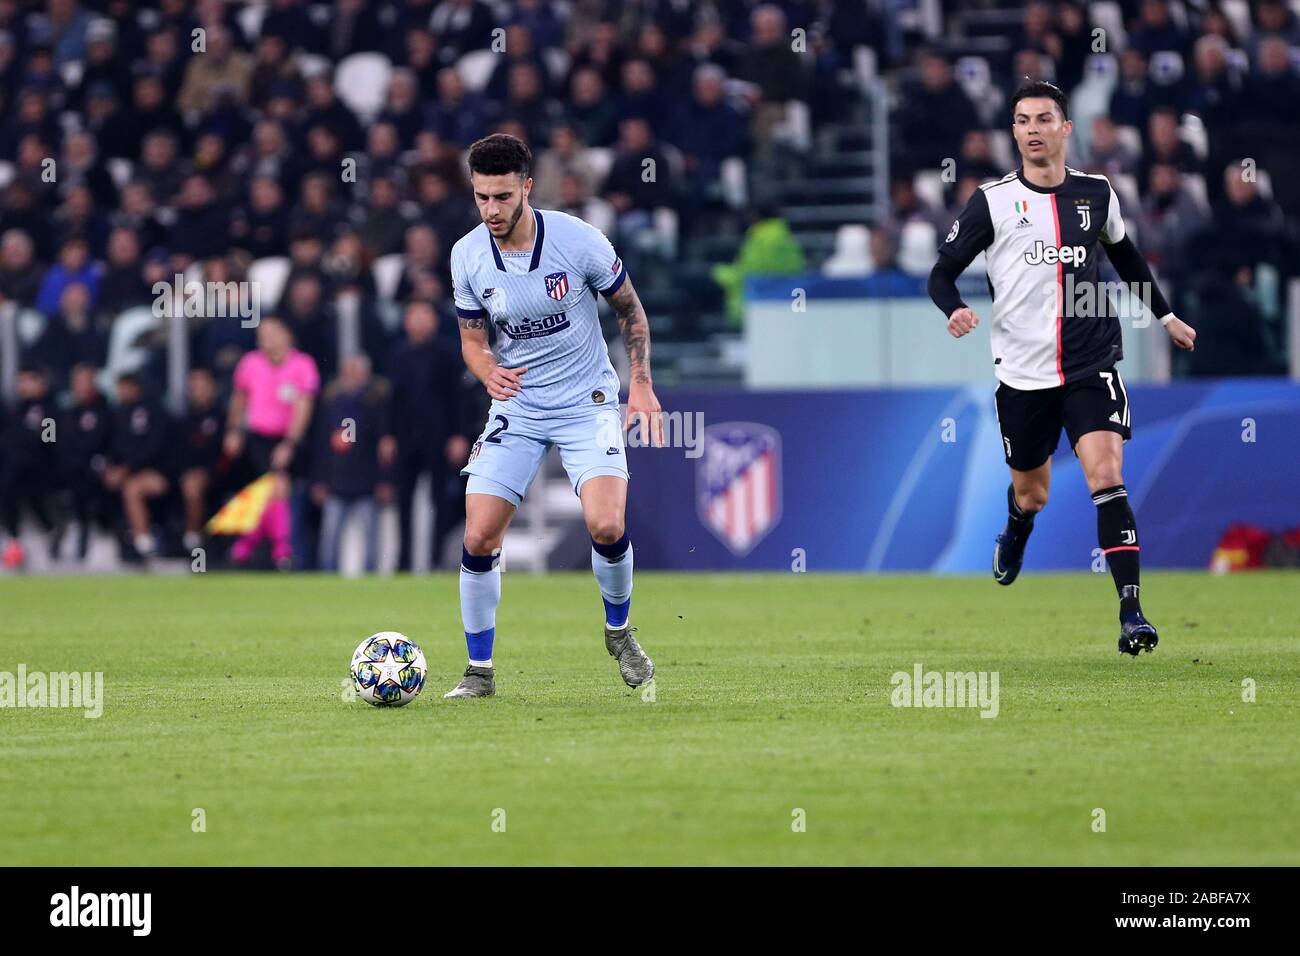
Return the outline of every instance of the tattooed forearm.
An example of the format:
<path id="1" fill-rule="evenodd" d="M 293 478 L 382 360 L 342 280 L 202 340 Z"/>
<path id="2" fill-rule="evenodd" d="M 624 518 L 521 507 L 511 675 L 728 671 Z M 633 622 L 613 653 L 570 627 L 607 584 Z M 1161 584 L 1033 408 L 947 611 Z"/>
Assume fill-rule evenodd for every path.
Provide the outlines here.
<path id="1" fill-rule="evenodd" d="M 459 324 L 462 329 L 473 330 L 480 330 L 486 328 L 487 319 L 486 316 L 472 317 L 469 318 L 462 316 L 459 319 Z"/>
<path id="2" fill-rule="evenodd" d="M 609 299 L 618 319 L 630 365 L 633 383 L 651 384 L 650 363 L 650 339 L 648 321 L 643 307 L 630 280 L 624 280 L 623 286 Z"/>

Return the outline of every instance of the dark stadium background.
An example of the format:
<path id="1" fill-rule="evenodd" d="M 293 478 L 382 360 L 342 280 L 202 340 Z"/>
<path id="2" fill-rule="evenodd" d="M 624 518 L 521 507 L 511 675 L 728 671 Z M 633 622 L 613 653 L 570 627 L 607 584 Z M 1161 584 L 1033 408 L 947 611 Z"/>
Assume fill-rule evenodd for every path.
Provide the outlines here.
<path id="1" fill-rule="evenodd" d="M 447 263 L 452 244 L 477 221 L 462 158 L 472 140 L 498 130 L 524 137 L 535 151 L 535 205 L 575 213 L 606 231 L 627 263 L 652 322 L 656 384 L 666 407 L 688 413 L 740 406 L 760 356 L 745 329 L 774 274 L 779 301 L 792 289 L 916 306 L 939 240 L 976 185 L 1014 167 L 1007 98 L 1024 77 L 1051 79 L 1069 93 L 1076 127 L 1069 165 L 1111 177 L 1136 240 L 1180 313 L 1200 334 L 1194 354 L 1152 357 L 1134 381 L 1269 377 L 1268 392 L 1233 392 L 1233 413 L 1255 401 L 1284 435 L 1300 418 L 1297 293 L 1300 126 L 1300 20 L 1295 2 L 938 3 L 932 2 L 425 2 L 0 2 L 0 502 L 22 537 L 5 537 L 6 567 L 109 570 L 140 565 L 116 495 L 101 479 L 123 457 L 167 476 L 170 488 L 150 504 L 161 567 L 189 567 L 181 473 L 205 472 L 204 509 L 209 515 L 251 476 L 209 441 L 239 357 L 254 346 L 254 331 L 228 316 L 156 314 L 156 281 L 252 282 L 264 314 L 285 317 L 322 376 L 318 417 L 343 390 L 336 382 L 346 355 L 366 353 L 375 375 L 364 392 L 397 440 L 397 458 L 360 476 L 385 507 L 382 567 L 396 566 L 400 525 L 418 570 L 438 562 L 434 539 L 455 545 L 460 460 L 481 426 L 487 398 L 461 368 Z M 586 547 L 571 490 L 549 473 L 520 517 L 512 561 L 536 568 L 563 566 Z M 682 523 L 673 547 L 656 542 L 652 564 L 688 567 L 692 536 L 710 534 L 690 491 L 695 460 L 678 452 L 669 466 L 686 472 L 632 485 L 632 533 L 669 513 Z M 295 568 L 317 567 L 321 500 L 331 492 L 329 426 L 319 422 L 294 493 Z M 849 386 L 993 387 L 991 374 L 949 373 L 953 354 L 924 348 L 910 356 L 919 376 L 887 372 Z M 851 435 L 855 426 L 801 413 L 801 389 L 846 385 L 812 376 L 783 384 L 787 431 Z M 431 302 L 440 318 L 435 348 L 403 353 L 403 316 L 412 302 Z M 788 523 L 813 505 L 800 499 L 799 469 L 833 464 L 786 459 L 781 490 Z M 138 376 L 149 426 L 131 435 L 133 408 L 118 407 L 117 380 Z M 209 412 L 187 404 L 188 369 L 210 370 L 218 400 Z M 1252 519 L 1247 465 L 1214 489 Z M 760 564 L 785 562 L 804 528 L 823 535 L 827 513 L 817 512 Z M 1300 523 L 1294 502 L 1272 500 L 1270 534 Z M 399 399 L 425 370 L 433 362 L 437 387 L 415 404 Z M 747 550 L 707 540 L 721 565 L 743 567 Z M 913 454 L 859 449 L 855 470 Z M 1167 562 L 1204 567 L 1211 554 L 1198 542 Z M 1295 474 L 1295 450 L 1276 447 L 1269 471 Z M 890 566 L 863 551 L 835 559 L 846 566 Z M 58 442 L 34 439 L 46 417 L 58 422 Z M 45 380 L 45 391 L 19 396 L 23 374 Z M 613 321 L 606 319 L 616 365 L 625 366 Z M 1192 458 L 1182 476 L 1214 464 Z M 346 565 L 356 569 L 355 528 Z"/>

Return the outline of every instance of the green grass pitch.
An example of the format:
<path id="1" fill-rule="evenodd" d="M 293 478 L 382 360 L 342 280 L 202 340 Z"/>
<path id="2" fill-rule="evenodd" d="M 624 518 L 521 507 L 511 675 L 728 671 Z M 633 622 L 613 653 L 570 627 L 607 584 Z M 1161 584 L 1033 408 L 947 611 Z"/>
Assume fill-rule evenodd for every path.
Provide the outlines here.
<path id="1" fill-rule="evenodd" d="M 442 701 L 464 665 L 454 576 L 352 580 L 211 574 L 188 577 L 11 578 L 0 581 L 0 671 L 103 671 L 105 705 L 99 720 L 70 709 L 0 709 L 0 843 L 4 864 L 878 864 L 1295 865 L 1300 863 L 1300 595 L 1295 574 L 1147 574 L 1143 594 L 1163 637 L 1158 651 L 1135 660 L 1117 654 L 1113 588 L 1103 575 L 1028 575 L 1007 590 L 982 577 L 638 574 L 632 618 L 659 668 L 653 702 L 623 686 L 603 646 L 599 596 L 589 574 L 506 575 L 497 630 L 498 697 L 484 701 Z M 384 629 L 404 631 L 424 647 L 431 671 L 424 694 L 406 709 L 381 710 L 342 699 L 348 659 L 363 636 Z M 920 662 L 927 670 L 999 672 L 999 713 L 890 706 L 891 676 Z M 1243 702 L 1243 679 L 1255 681 L 1257 700 Z M 1094 832 L 1095 809 L 1105 810 L 1105 832 Z M 195 809 L 203 809 L 206 831 L 194 832 Z"/>

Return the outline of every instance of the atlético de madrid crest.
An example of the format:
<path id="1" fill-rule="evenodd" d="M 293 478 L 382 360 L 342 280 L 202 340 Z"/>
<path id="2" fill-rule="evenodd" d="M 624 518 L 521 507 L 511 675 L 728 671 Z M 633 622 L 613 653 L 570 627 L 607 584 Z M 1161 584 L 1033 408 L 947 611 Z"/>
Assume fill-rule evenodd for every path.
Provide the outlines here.
<path id="1" fill-rule="evenodd" d="M 750 552 L 780 520 L 782 508 L 780 436 L 774 428 L 755 423 L 732 422 L 708 426 L 704 431 L 704 450 L 696 465 L 697 513 L 701 521 L 735 556 L 742 557 Z"/>
<path id="2" fill-rule="evenodd" d="M 569 290 L 569 286 L 567 276 L 567 272 L 562 271 L 545 276 L 545 282 L 547 295 L 552 298 L 558 300 L 562 300 Z"/>

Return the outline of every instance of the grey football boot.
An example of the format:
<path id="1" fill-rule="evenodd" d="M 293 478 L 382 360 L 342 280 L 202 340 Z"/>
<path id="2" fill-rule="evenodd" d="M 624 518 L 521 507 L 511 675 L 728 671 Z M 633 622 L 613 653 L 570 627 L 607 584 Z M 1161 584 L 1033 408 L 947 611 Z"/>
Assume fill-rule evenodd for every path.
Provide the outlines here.
<path id="1" fill-rule="evenodd" d="M 654 663 L 631 634 L 637 629 L 626 625 L 621 628 L 611 628 L 607 626 L 605 630 L 605 644 L 609 654 L 617 659 L 621 677 L 629 687 L 636 688 L 653 679 L 655 671 Z"/>
<path id="2" fill-rule="evenodd" d="M 455 688 L 443 695 L 444 699 L 488 697 L 495 695 L 495 668 L 468 665 L 461 680 Z"/>

